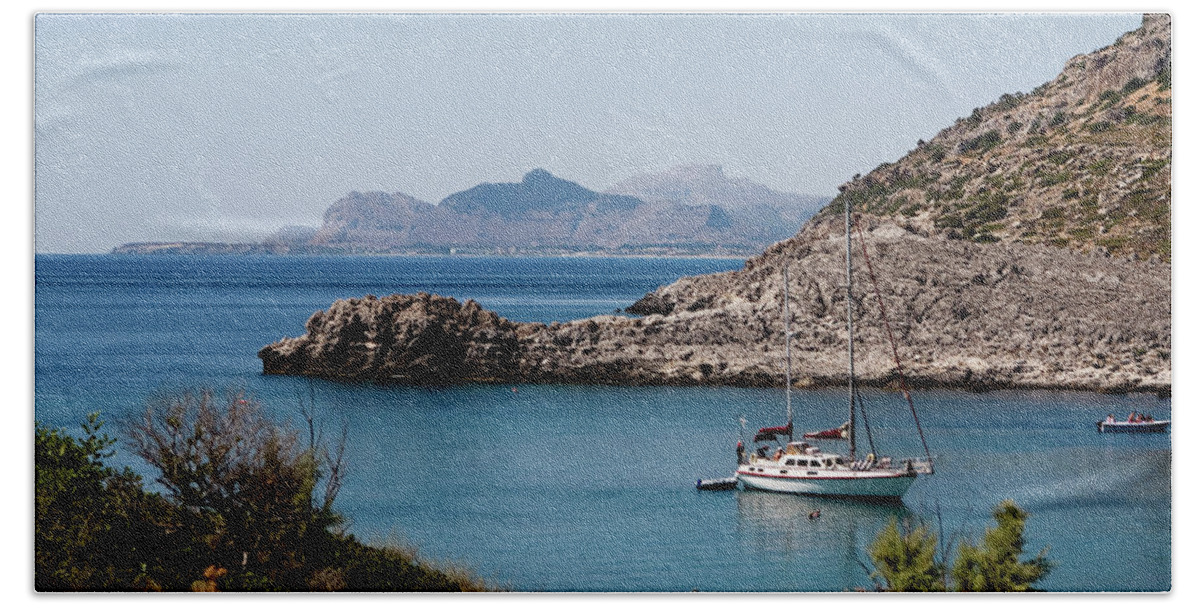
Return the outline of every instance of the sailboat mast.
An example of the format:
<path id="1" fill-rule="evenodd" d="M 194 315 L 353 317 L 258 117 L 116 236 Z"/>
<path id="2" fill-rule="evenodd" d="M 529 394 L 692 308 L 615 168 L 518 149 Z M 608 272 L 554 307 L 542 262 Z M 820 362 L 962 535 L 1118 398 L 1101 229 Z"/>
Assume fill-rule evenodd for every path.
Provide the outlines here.
<path id="1" fill-rule="evenodd" d="M 791 378 L 791 362 L 790 345 L 791 341 L 790 324 L 790 313 L 789 302 L 790 298 L 789 283 L 787 267 L 785 266 L 783 270 L 784 284 L 784 304 L 785 346 L 786 360 L 785 389 L 787 412 L 787 427 L 789 431 L 789 442 L 793 439 L 791 430 L 793 427 L 793 412 L 791 394 L 792 381 Z"/>
<path id="2" fill-rule="evenodd" d="M 849 404 L 849 427 L 848 432 L 849 458 L 852 462 L 855 458 L 856 446 L 855 387 L 854 356 L 852 263 L 851 252 L 851 221 L 850 200 L 844 201 L 845 214 L 846 256 L 847 290 L 846 294 L 849 367 L 848 380 Z"/>

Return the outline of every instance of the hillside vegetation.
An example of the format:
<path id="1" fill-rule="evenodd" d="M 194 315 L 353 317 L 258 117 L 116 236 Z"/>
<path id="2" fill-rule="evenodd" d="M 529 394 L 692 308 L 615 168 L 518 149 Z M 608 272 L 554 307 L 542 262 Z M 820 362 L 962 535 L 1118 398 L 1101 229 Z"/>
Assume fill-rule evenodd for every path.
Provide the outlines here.
<path id="1" fill-rule="evenodd" d="M 1040 243 L 1082 251 L 1100 250 L 1112 255 L 1169 260 L 1171 251 L 1170 222 L 1172 118 L 1170 16 L 1146 15 L 1142 27 L 1121 37 L 1112 46 L 1072 58 L 1058 77 L 1027 94 L 1004 95 L 994 103 L 974 111 L 894 163 L 886 163 L 842 186 L 840 195 L 820 214 L 827 219 L 842 212 L 845 202 L 867 214 L 890 218 L 923 232 L 982 243 L 997 242 Z"/>

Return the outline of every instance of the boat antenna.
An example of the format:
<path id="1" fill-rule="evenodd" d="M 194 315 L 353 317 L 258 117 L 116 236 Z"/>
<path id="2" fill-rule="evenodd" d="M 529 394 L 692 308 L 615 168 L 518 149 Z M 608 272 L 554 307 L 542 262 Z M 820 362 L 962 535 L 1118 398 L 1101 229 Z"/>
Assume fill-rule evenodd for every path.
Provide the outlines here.
<path id="1" fill-rule="evenodd" d="M 787 425 L 789 440 L 789 444 L 793 438 L 793 413 L 791 393 L 792 384 L 791 375 L 791 362 L 790 345 L 791 341 L 790 322 L 790 312 L 789 303 L 790 297 L 788 273 L 786 264 L 783 269 L 784 285 L 784 322 L 785 330 L 784 334 L 785 342 L 786 365 L 785 382 L 785 389 L 787 412 Z"/>
<path id="2" fill-rule="evenodd" d="M 853 321 L 853 295 L 851 245 L 851 202 L 847 196 L 844 202 L 845 216 L 846 260 L 847 286 L 846 285 L 848 352 L 849 367 L 848 378 L 849 406 L 849 427 L 848 432 L 849 458 L 852 463 L 855 459 L 856 446 L 855 389 Z"/>

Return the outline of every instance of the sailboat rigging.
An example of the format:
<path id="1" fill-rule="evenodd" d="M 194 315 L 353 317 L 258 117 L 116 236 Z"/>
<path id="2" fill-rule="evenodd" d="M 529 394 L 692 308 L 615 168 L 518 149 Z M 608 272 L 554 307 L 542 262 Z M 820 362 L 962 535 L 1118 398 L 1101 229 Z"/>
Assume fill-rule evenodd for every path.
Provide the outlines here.
<path id="1" fill-rule="evenodd" d="M 933 474 L 932 462 L 918 419 L 916 425 L 926 452 L 925 459 L 907 458 L 895 461 L 890 457 L 876 458 L 873 439 L 863 411 L 871 451 L 865 459 L 857 458 L 857 411 L 863 406 L 855 384 L 854 353 L 854 311 L 850 204 L 845 207 L 848 362 L 848 423 L 835 429 L 805 434 L 806 439 L 848 439 L 847 456 L 825 452 L 805 441 L 794 441 L 791 389 L 791 361 L 790 296 L 787 266 L 783 268 L 784 291 L 784 331 L 786 364 L 785 389 L 787 425 L 761 428 L 753 439 L 757 443 L 777 441 L 779 436 L 787 436 L 787 442 L 769 455 L 769 445 L 760 446 L 755 453 L 744 456 L 739 443 L 739 461 L 736 476 L 745 488 L 788 493 L 897 499 L 903 495 L 920 474 Z M 916 421 L 916 414 L 906 384 L 902 380 L 902 387 Z M 903 374 L 893 339 L 893 351 L 898 369 Z M 874 274 L 866 257 L 873 282 Z M 876 296 L 883 302 L 876 285 Z M 889 325 L 886 333 L 892 338 Z M 882 318 L 887 325 L 886 312 Z"/>

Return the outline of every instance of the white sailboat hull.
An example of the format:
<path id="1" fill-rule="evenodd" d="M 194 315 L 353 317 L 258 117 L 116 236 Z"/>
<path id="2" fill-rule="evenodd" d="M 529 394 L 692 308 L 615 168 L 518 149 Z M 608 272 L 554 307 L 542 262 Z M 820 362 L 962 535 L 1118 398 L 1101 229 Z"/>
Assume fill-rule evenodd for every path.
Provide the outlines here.
<path id="1" fill-rule="evenodd" d="M 900 498 L 916 479 L 916 474 L 894 469 L 861 471 L 847 470 L 824 470 L 813 473 L 795 469 L 785 470 L 748 465 L 739 466 L 737 477 L 746 488 L 773 492 L 814 495 Z"/>

